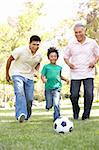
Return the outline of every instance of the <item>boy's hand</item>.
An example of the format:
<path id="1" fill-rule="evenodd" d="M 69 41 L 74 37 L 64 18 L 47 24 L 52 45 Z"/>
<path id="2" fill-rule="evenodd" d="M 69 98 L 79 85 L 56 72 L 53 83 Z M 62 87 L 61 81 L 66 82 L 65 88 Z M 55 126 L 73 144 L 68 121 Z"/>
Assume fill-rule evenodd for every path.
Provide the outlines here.
<path id="1" fill-rule="evenodd" d="M 44 84 L 45 82 L 46 84 L 47 80 L 45 76 L 41 76 L 41 78 Z"/>
<path id="2" fill-rule="evenodd" d="M 47 80 L 44 76 L 43 81 L 44 84 L 45 82 L 46 84 Z"/>

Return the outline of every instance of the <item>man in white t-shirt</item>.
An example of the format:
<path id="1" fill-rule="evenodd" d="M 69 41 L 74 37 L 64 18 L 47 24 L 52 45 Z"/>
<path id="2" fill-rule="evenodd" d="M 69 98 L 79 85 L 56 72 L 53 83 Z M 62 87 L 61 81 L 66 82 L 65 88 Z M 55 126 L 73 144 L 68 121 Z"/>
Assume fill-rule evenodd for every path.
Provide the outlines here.
<path id="1" fill-rule="evenodd" d="M 68 45 L 65 52 L 64 59 L 65 62 L 70 68 L 71 83 L 70 88 L 70 97 L 73 109 L 73 115 L 74 119 L 78 119 L 79 117 L 80 108 L 78 103 L 80 90 L 81 82 L 83 82 L 84 90 L 84 111 L 82 116 L 82 120 L 89 119 L 90 115 L 90 112 L 93 100 L 94 81 L 95 68 L 95 64 L 98 62 L 99 58 L 99 49 L 98 45 L 95 40 L 92 39 L 87 37 L 85 31 L 86 31 L 85 27 L 81 24 L 76 24 L 74 27 L 74 31 L 76 39 L 70 43 Z"/>
<path id="2" fill-rule="evenodd" d="M 34 71 L 37 70 L 37 71 L 39 70 L 41 59 L 42 61 L 41 55 L 38 50 L 41 40 L 39 36 L 35 35 L 34 35 L 30 37 L 29 46 L 25 46 L 17 48 L 13 51 L 10 57 L 8 58 L 6 66 L 6 79 L 8 82 L 12 79 L 14 83 L 14 90 L 16 98 L 16 119 L 19 120 L 20 123 L 24 121 L 24 120 L 28 120 L 30 118 L 32 111 L 32 103 L 33 99 L 34 85 L 33 81 Z M 11 73 L 11 78 L 10 75 L 10 71 Z"/>

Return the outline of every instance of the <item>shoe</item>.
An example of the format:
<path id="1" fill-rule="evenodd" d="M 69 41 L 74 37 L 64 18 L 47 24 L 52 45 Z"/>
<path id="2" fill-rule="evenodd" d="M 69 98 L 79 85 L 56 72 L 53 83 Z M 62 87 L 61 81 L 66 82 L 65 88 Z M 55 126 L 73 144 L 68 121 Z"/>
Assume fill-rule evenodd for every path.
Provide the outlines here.
<path id="1" fill-rule="evenodd" d="M 78 114 L 74 114 L 73 118 L 74 116 L 74 120 L 75 118 L 76 120 L 80 117 L 79 116 Z"/>
<path id="2" fill-rule="evenodd" d="M 81 120 L 85 121 L 89 120 L 89 118 L 84 118 Z"/>
<path id="3" fill-rule="evenodd" d="M 79 117 L 75 118 L 77 117 L 74 117 L 74 120 L 79 120 Z"/>
<path id="4" fill-rule="evenodd" d="M 22 123 L 23 123 L 25 119 L 25 115 L 24 114 L 20 114 L 20 116 L 18 118 L 19 122 Z"/>
<path id="5" fill-rule="evenodd" d="M 88 117 L 82 117 L 82 120 L 88 120 L 90 118 Z"/>
<path id="6" fill-rule="evenodd" d="M 49 110 L 49 108 L 47 108 L 46 111 L 47 113 Z"/>

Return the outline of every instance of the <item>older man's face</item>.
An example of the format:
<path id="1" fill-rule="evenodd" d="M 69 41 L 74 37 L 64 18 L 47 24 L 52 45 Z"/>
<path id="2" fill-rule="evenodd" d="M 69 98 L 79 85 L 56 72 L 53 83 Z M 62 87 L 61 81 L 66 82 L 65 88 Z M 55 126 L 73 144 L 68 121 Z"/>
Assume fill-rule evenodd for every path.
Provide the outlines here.
<path id="1" fill-rule="evenodd" d="M 75 27 L 74 29 L 75 37 L 76 37 L 78 41 L 82 43 L 85 39 L 85 28 L 83 27 L 78 26 L 80 27 Z"/>

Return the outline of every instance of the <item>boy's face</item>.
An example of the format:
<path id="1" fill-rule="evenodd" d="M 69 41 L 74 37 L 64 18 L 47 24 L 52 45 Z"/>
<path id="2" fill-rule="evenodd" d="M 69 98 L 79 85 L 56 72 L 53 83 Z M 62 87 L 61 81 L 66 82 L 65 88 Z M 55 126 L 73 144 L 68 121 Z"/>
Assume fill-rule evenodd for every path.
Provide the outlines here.
<path id="1" fill-rule="evenodd" d="M 36 52 L 39 48 L 40 42 L 38 41 L 31 41 L 33 42 L 29 43 L 29 47 L 32 53 L 33 54 L 37 53 Z"/>
<path id="2" fill-rule="evenodd" d="M 55 52 L 51 52 L 49 56 L 50 63 L 55 64 L 56 64 L 56 62 L 58 58 L 57 59 L 57 54 Z"/>

